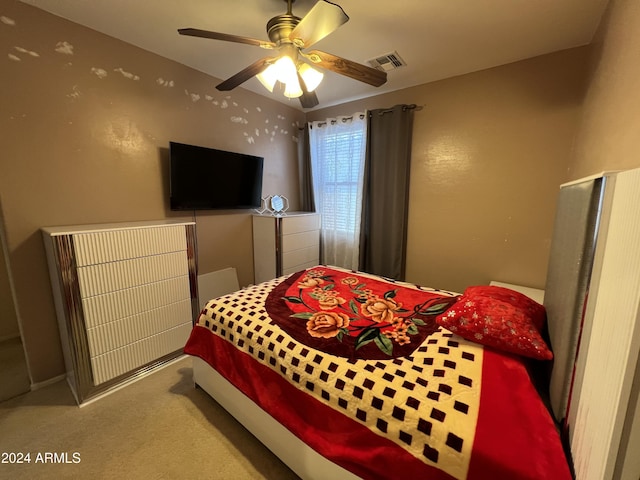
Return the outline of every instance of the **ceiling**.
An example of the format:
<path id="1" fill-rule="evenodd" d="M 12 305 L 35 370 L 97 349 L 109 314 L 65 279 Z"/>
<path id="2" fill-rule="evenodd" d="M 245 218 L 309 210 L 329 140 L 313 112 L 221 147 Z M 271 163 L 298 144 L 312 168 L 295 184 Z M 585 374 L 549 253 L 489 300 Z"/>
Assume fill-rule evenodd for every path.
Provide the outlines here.
<path id="1" fill-rule="evenodd" d="M 317 90 L 320 108 L 492 67 L 551 52 L 583 45 L 591 41 L 608 0 L 401 0 L 336 0 L 351 19 L 312 47 L 367 65 L 368 60 L 396 51 L 407 65 L 388 72 L 387 83 L 377 88 L 331 72 L 326 72 L 325 79 Z M 261 58 L 269 55 L 269 51 L 254 46 L 179 35 L 176 29 L 190 27 L 267 40 L 266 23 L 271 18 L 286 12 L 286 0 L 21 0 L 24 2 L 206 73 L 219 79 L 226 79 Z M 289 100 L 280 93 L 270 93 L 253 77 L 241 87 L 300 109 L 298 100 Z M 295 0 L 293 14 L 303 18 L 317 0 Z"/>

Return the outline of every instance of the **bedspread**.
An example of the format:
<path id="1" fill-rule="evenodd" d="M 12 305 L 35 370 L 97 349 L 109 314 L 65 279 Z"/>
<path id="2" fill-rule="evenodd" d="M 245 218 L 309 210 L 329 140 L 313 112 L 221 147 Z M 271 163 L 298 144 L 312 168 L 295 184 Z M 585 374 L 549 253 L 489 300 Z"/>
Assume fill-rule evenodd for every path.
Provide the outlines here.
<path id="1" fill-rule="evenodd" d="M 437 326 L 433 319 L 455 301 L 456 294 L 395 282 L 370 275 L 322 266 L 255 286 L 209 302 L 199 317 L 184 352 L 201 357 L 292 432 L 330 460 L 364 478 L 404 478 L 457 479 L 500 478 L 571 478 L 554 424 L 518 358 L 493 352 Z"/>

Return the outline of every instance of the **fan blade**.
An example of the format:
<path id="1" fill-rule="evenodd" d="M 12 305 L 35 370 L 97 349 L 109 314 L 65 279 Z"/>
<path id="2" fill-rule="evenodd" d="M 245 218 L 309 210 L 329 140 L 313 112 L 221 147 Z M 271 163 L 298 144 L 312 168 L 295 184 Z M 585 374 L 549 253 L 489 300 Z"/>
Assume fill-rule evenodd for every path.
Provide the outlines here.
<path id="1" fill-rule="evenodd" d="M 288 38 L 296 45 L 301 48 L 307 48 L 314 44 L 334 31 L 343 24 L 347 22 L 349 18 L 341 7 L 325 0 L 320 0 L 314 6 L 292 31 Z"/>
<path id="2" fill-rule="evenodd" d="M 192 28 L 185 28 L 181 29 L 178 29 L 178 33 L 182 35 L 213 39 L 246 44 L 257 46 L 267 49 L 272 49 L 276 47 L 274 43 L 251 38 L 203 30 Z"/>
<path id="3" fill-rule="evenodd" d="M 254 76 L 259 74 L 265 70 L 269 65 L 275 62 L 276 58 L 270 57 L 266 57 L 255 62 L 251 65 L 216 86 L 219 91 L 229 91 L 240 85 Z"/>
<path id="4" fill-rule="evenodd" d="M 324 52 L 315 50 L 307 53 L 300 52 L 302 55 L 313 63 L 323 68 L 368 84 L 378 87 L 386 83 L 387 77 L 386 72 L 379 70 Z"/>
<path id="5" fill-rule="evenodd" d="M 310 92 L 308 91 L 303 79 L 298 72 L 298 78 L 301 88 L 303 92 L 302 96 L 299 97 L 302 108 L 312 108 L 318 105 L 319 101 L 315 92 L 316 91 Z"/>

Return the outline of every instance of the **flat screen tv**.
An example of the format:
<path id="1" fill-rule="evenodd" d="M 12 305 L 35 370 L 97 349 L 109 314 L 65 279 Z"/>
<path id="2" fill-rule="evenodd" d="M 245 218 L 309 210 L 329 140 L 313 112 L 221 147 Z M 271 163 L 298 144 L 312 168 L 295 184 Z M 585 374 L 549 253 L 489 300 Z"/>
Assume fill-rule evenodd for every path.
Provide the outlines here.
<path id="1" fill-rule="evenodd" d="M 263 169 L 263 158 L 255 156 L 174 142 L 170 142 L 170 210 L 244 209 L 257 208 L 261 206 L 261 200 Z"/>

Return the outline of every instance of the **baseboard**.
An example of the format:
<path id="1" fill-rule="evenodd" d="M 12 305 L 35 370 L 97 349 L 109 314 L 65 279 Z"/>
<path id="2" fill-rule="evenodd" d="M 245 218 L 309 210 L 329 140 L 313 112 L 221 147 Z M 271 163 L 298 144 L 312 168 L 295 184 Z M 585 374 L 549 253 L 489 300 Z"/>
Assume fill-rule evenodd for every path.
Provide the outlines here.
<path id="1" fill-rule="evenodd" d="M 77 405 L 81 408 L 86 406 L 109 395 L 118 391 L 151 375 L 160 371 L 165 368 L 189 357 L 187 354 L 182 354 L 159 365 L 155 366 L 144 373 L 140 375 L 137 375 L 129 379 L 110 388 L 102 393 L 90 398 Z"/>
<path id="2" fill-rule="evenodd" d="M 20 334 L 18 333 L 16 334 L 14 334 L 0 337 L 0 343 L 11 340 L 20 339 Z"/>
<path id="3" fill-rule="evenodd" d="M 64 380 L 66 379 L 66 374 L 62 374 L 62 375 L 57 376 L 42 382 L 32 383 L 30 387 L 31 391 L 35 391 L 44 388 L 48 386 Z"/>
<path id="4" fill-rule="evenodd" d="M 118 390 L 139 380 L 150 374 L 151 374 L 188 357 L 187 355 L 183 354 L 153 369 L 146 374 L 127 381 L 91 399 L 79 406 L 83 406 Z M 67 375 L 63 374 L 41 382 L 32 383 L 30 387 L 31 391 L 38 390 L 66 379 Z"/>

